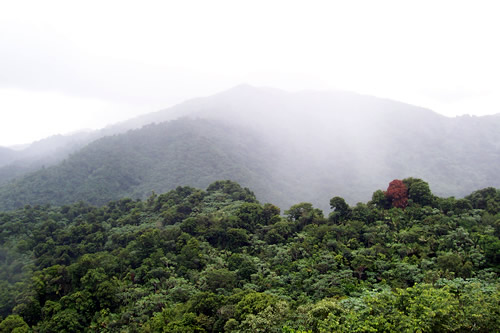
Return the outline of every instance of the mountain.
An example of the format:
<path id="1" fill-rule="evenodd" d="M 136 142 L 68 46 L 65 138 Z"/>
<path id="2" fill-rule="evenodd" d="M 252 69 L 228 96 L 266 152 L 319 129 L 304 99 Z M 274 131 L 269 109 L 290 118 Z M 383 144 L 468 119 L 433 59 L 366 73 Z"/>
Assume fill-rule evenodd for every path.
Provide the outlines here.
<path id="1" fill-rule="evenodd" d="M 136 126 L 132 122 L 124 124 L 119 123 L 99 130 L 87 130 L 65 135 L 58 134 L 34 142 L 26 145 L 22 145 L 19 149 L 11 149 L 0 146 L 0 185 L 4 184 L 28 173 L 36 171 L 45 167 L 55 165 L 91 142 L 103 137 L 125 132 L 128 130 L 143 126 Z"/>
<path id="2" fill-rule="evenodd" d="M 0 166 L 2 166 L 9 163 L 13 159 L 16 154 L 17 153 L 13 150 L 8 148 L 2 147 L 0 147 Z"/>
<path id="3" fill-rule="evenodd" d="M 54 135 L 34 142 L 19 149 L 12 149 L 7 159 L 3 159 L 1 151 L 9 148 L 0 147 L 0 184 L 3 184 L 15 178 L 42 168 L 46 166 L 54 165 L 66 158 L 71 153 L 76 151 L 96 139 L 103 136 L 98 134 L 98 131 L 85 131 L 67 135 Z"/>
<path id="4" fill-rule="evenodd" d="M 340 91 L 306 91 L 294 93 L 243 85 L 212 96 L 190 100 L 171 108 L 130 120 L 106 129 L 110 134 L 119 133 L 131 128 L 139 128 L 99 139 L 76 151 L 63 162 L 17 179 L 0 187 L 0 208 L 5 209 L 30 204 L 65 204 L 80 200 L 98 204 L 121 197 L 144 198 L 154 191 L 163 192 L 181 185 L 203 187 L 216 179 L 231 179 L 255 190 L 258 200 L 274 202 L 284 209 L 299 201 L 311 202 L 316 206 L 327 210 L 330 197 L 341 196 L 352 204 L 370 199 L 374 189 L 383 189 L 390 180 L 412 176 L 428 180 L 435 194 L 442 196 L 463 196 L 478 188 L 500 187 L 500 116 L 447 118 L 427 109 L 389 100 Z"/>
<path id="5" fill-rule="evenodd" d="M 231 127 L 215 121 L 182 119 L 158 124 L 151 124 L 139 130 L 133 130 L 123 134 L 102 138 L 75 153 L 58 165 L 42 169 L 8 184 L 0 188 L 0 201 L 4 208 L 18 207 L 27 204 L 66 204 L 82 200 L 95 204 L 103 204 L 110 200 L 126 196 L 137 198 L 148 196 L 152 191 L 163 192 L 181 185 L 190 184 L 204 187 L 219 179 L 234 179 L 244 184 L 253 184 L 265 198 L 279 197 L 285 196 L 279 189 L 288 187 L 271 174 L 272 166 L 277 152 L 253 133 L 243 128 Z M 276 187 L 270 190 L 269 185 Z"/>
<path id="6" fill-rule="evenodd" d="M 182 116 L 213 119 L 246 127 L 256 131 L 261 138 L 280 147 L 280 151 L 289 158 L 281 164 L 282 172 L 291 174 L 289 178 L 298 182 L 303 189 L 310 182 L 316 183 L 304 198 L 326 207 L 325 194 L 330 193 L 342 194 L 352 203 L 369 199 L 371 189 L 383 187 L 390 179 L 416 176 L 429 180 L 435 192 L 440 195 L 464 196 L 476 188 L 500 185 L 499 169 L 500 155 L 500 115 L 479 117 L 464 116 L 453 118 L 445 117 L 427 109 L 389 100 L 340 91 L 306 91 L 291 93 L 279 90 L 242 85 L 213 96 L 194 99 L 171 108 L 131 120 L 128 125 L 160 122 Z"/>

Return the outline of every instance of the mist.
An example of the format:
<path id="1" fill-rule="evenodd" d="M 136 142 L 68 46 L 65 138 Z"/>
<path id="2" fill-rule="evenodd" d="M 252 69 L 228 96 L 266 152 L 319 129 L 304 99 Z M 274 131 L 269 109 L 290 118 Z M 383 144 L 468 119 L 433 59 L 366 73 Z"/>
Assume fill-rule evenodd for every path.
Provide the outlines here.
<path id="1" fill-rule="evenodd" d="M 343 91 L 312 91 L 290 92 L 278 89 L 239 85 L 233 88 L 211 96 L 192 99 L 169 108 L 137 117 L 96 131 L 89 131 L 66 136 L 55 136 L 39 141 L 20 151 L 4 150 L 0 156 L 0 202 L 13 200 L 15 194 L 35 186 L 31 183 L 39 177 L 54 191 L 32 199 L 34 203 L 64 204 L 83 199 L 97 205 L 126 196 L 140 199 L 148 196 L 151 192 L 162 193 L 179 186 L 193 186 L 202 188 L 219 179 L 231 179 L 253 190 L 260 201 L 273 203 L 284 209 L 298 202 L 310 202 L 327 212 L 330 197 L 341 196 L 350 204 L 369 201 L 376 190 L 385 188 L 391 180 L 412 177 L 424 179 L 436 195 L 462 197 L 479 188 L 500 185 L 497 175 L 499 162 L 495 146 L 500 140 L 498 116 L 449 118 L 427 109 L 395 101 Z M 58 189 L 72 173 L 79 181 Z M 68 190 L 72 193 L 56 200 L 51 193 Z M 102 187 L 103 193 L 93 191 L 95 186 Z M 45 167 L 36 176 L 28 174 Z M 118 178 L 111 182 L 105 177 Z M 92 183 L 101 178 L 100 185 Z"/>
<path id="2" fill-rule="evenodd" d="M 40 4 L 34 0 L 3 3 L 0 9 L 0 73 L 0 108 L 2 115 L 0 126 L 0 146 L 29 143 L 52 135 L 63 134 L 85 128 L 98 129 L 117 122 L 172 106 L 192 98 L 212 95 L 242 83 L 279 88 L 292 92 L 303 90 L 343 90 L 396 100 L 428 108 L 447 116 L 468 114 L 483 115 L 499 113 L 500 105 L 496 97 L 500 90 L 497 78 L 500 74 L 499 51 L 493 41 L 500 29 L 493 3 L 468 4 L 445 1 L 438 4 L 426 1 L 413 5 L 390 1 L 376 4 L 366 1 L 344 4 L 319 1 L 312 4 L 278 1 L 271 3 L 256 1 L 250 5 L 225 1 L 209 4 L 202 1 L 187 1 L 180 4 L 153 2 L 143 6 L 120 2 L 70 4 L 63 1 L 51 1 Z"/>

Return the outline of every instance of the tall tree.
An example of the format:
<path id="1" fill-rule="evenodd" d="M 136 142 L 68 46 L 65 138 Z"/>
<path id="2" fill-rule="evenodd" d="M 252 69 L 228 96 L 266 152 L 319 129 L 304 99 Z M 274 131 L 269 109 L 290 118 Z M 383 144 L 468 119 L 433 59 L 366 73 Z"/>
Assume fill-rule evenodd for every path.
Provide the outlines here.
<path id="1" fill-rule="evenodd" d="M 385 195 L 391 202 L 393 207 L 401 208 L 403 209 L 407 207 L 408 203 L 408 190 L 405 184 L 400 180 L 394 179 L 396 180 L 391 181 L 386 192 L 385 191 Z"/>

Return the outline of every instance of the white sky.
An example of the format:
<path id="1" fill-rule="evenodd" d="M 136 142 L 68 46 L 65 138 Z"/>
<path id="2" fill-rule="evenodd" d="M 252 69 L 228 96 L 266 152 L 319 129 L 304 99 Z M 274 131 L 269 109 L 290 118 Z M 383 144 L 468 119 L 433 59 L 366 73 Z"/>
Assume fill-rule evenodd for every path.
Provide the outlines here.
<path id="1" fill-rule="evenodd" d="M 88 1 L 29 1 L 0 1 L 0 146 L 30 142 L 53 134 L 69 132 L 84 128 L 98 128 L 114 122 L 167 107 L 189 98 L 213 94 L 241 83 L 295 90 L 306 89 L 342 89 L 393 99 L 430 108 L 448 116 L 467 114 L 482 115 L 500 113 L 500 18 L 500 3 L 493 1 L 291 1 L 186 0 L 178 1 Z"/>

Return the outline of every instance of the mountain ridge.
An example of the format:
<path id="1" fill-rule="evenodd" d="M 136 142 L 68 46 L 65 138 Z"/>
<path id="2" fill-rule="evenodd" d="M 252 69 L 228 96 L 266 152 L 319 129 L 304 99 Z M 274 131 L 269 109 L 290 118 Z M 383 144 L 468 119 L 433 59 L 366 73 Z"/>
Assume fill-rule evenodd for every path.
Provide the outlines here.
<path id="1" fill-rule="evenodd" d="M 233 179 L 248 187 L 256 189 L 259 199 L 278 203 L 285 209 L 290 202 L 309 201 L 322 208 L 327 208 L 328 196 L 339 195 L 351 203 L 368 200 L 374 188 L 381 188 L 392 179 L 412 176 L 428 180 L 435 193 L 442 196 L 463 196 L 475 189 L 491 186 L 500 187 L 498 176 L 500 164 L 500 117 L 463 117 L 449 118 L 427 109 L 385 99 L 345 92 L 286 92 L 275 89 L 259 88 L 244 85 L 211 96 L 189 100 L 178 105 L 107 128 L 108 141 L 116 140 L 122 148 L 133 156 L 142 156 L 141 145 L 130 141 L 133 136 L 145 147 L 152 139 L 141 123 L 148 122 L 157 124 L 174 131 L 181 122 L 172 122 L 174 118 L 183 118 L 198 124 L 200 129 L 206 137 L 188 148 L 202 156 L 204 143 L 211 142 L 210 150 L 222 159 L 228 156 L 239 156 L 238 163 L 219 167 L 218 175 L 229 180 L 250 165 L 254 168 L 251 178 L 256 184 L 241 178 Z M 197 177 L 204 178 L 203 160 L 173 152 L 182 150 L 183 142 L 177 139 L 166 156 L 175 156 L 176 162 L 187 170 L 199 170 L 188 177 L 177 175 L 187 182 L 181 184 L 170 178 L 170 187 L 163 183 L 161 188 L 146 189 L 140 174 L 145 170 L 158 175 L 161 168 L 166 176 L 170 172 L 166 166 L 173 161 L 147 156 L 155 166 L 145 165 L 132 171 L 121 170 L 123 178 L 118 177 L 110 187 L 115 189 L 128 177 L 134 178 L 135 189 L 118 192 L 121 196 L 130 195 L 142 198 L 152 189 L 161 192 L 172 189 L 173 185 L 186 185 L 204 187 L 206 183 L 197 183 Z M 31 183 L 22 177 L 15 182 L 0 187 L 0 208 L 13 193 L 28 192 L 28 188 L 36 189 L 37 185 L 31 173 Z M 96 160 L 89 155 L 95 169 L 103 168 L 103 175 L 120 169 L 107 164 L 107 156 L 99 150 L 101 139 L 88 144 L 81 150 L 73 152 L 73 157 L 93 149 L 103 160 Z M 102 180 L 97 186 L 110 195 L 98 199 L 86 196 L 81 199 L 102 203 L 115 198 L 106 187 L 106 182 Z M 240 133 L 259 139 L 261 143 L 253 147 L 251 141 L 244 141 Z M 211 133 L 209 127 L 230 133 L 222 141 L 219 133 Z M 36 178 L 51 177 L 49 169 L 38 171 Z M 87 192 L 91 192 L 92 174 L 87 174 Z M 244 159 L 238 150 L 244 151 L 256 161 Z M 137 148 L 134 152 L 127 150 L 125 142 Z M 239 145 L 226 145 L 224 141 L 239 142 Z M 51 202 L 49 194 L 45 203 L 61 203 L 57 200 Z M 187 137 L 196 135 L 193 131 L 184 133 Z M 167 138 L 171 134 L 165 133 L 156 134 Z M 281 197 L 265 196 L 272 192 Z M 155 184 L 155 180 L 148 178 L 148 184 Z M 261 182 L 258 174 L 266 174 Z M 126 156 L 122 156 L 124 163 L 129 163 Z M 64 189 L 54 189 L 54 195 Z M 230 171 L 222 172 L 225 167 Z"/>

